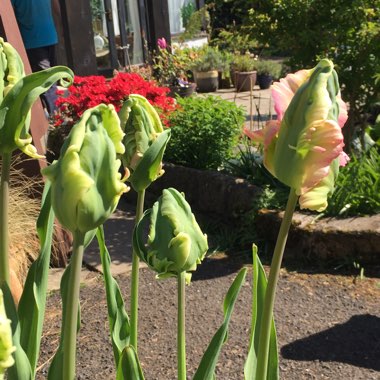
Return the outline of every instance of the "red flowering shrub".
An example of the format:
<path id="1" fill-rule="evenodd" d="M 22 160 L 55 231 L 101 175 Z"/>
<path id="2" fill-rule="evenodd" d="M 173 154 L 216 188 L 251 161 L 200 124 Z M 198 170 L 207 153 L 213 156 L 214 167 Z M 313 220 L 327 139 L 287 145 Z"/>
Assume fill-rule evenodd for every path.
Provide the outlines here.
<path id="1" fill-rule="evenodd" d="M 101 103 L 114 105 L 116 110 L 119 111 L 123 102 L 127 98 L 129 94 L 138 94 L 147 98 L 152 105 L 156 108 L 162 119 L 164 124 L 167 124 L 167 117 L 176 107 L 175 100 L 167 95 L 170 89 L 163 87 L 158 87 L 154 81 L 146 81 L 139 75 L 135 73 L 119 73 L 110 80 L 102 76 L 91 76 L 83 77 L 75 76 L 73 84 L 68 88 L 67 93 L 64 91 L 57 92 L 60 96 L 57 101 L 58 113 L 55 115 L 54 126 L 59 126 L 63 124 L 70 125 L 74 125 L 79 119 L 85 110 Z"/>

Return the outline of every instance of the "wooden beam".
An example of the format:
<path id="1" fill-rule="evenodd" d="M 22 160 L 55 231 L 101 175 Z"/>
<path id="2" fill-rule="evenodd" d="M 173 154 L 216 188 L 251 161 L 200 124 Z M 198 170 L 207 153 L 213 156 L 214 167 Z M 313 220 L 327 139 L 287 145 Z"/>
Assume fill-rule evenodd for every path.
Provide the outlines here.
<path id="1" fill-rule="evenodd" d="M 149 28 L 148 43 L 149 49 L 153 49 L 157 48 L 157 39 L 164 37 L 169 44 L 171 44 L 171 35 L 170 30 L 169 17 L 168 0 L 146 0 L 146 6 L 148 17 Z"/>
<path id="2" fill-rule="evenodd" d="M 89 1 L 67 0 L 60 0 L 62 27 L 64 40 L 67 56 L 67 65 L 73 70 L 76 75 L 84 76 L 97 74 L 97 68 L 94 41 L 94 36 L 92 26 L 92 17 Z"/>

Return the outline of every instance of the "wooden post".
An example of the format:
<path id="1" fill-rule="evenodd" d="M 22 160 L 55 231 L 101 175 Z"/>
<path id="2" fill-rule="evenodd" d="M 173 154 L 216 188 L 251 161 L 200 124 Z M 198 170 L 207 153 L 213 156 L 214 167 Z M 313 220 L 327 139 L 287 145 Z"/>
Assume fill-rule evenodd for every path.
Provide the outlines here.
<path id="1" fill-rule="evenodd" d="M 92 26 L 92 19 L 90 5 L 90 1 L 66 0 L 60 0 L 61 16 L 62 28 L 65 47 L 67 55 L 67 65 L 73 70 L 76 75 L 84 76 L 97 74 L 97 68 L 94 41 L 94 36 Z M 60 29 L 57 25 L 58 31 Z"/>
<path id="2" fill-rule="evenodd" d="M 171 44 L 171 39 L 169 19 L 168 0 L 147 0 L 146 3 L 147 7 L 148 21 L 149 26 L 148 45 L 151 50 L 156 48 L 157 39 L 164 37 L 169 44 Z"/>

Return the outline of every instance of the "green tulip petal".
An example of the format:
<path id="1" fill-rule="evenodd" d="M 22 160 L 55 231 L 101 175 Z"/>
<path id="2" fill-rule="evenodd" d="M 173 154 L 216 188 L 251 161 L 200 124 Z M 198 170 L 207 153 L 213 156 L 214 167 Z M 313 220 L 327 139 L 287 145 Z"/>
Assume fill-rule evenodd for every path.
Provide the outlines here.
<path id="1" fill-rule="evenodd" d="M 42 171 L 52 182 L 52 203 L 58 219 L 62 224 L 72 232 L 78 230 L 85 233 L 96 228 L 103 223 L 115 209 L 122 193 L 128 191 L 128 187 L 121 181 L 121 175 L 118 170 L 121 164 L 120 160 L 116 159 L 116 148 L 120 151 L 123 134 L 121 130 L 118 117 L 112 106 L 100 105 L 86 111 L 79 122 L 73 127 L 68 138 L 62 148 L 60 159 Z"/>
<path id="2" fill-rule="evenodd" d="M 0 153 L 10 153 L 17 149 L 21 150 L 26 154 L 34 158 L 38 158 L 43 157 L 36 153 L 36 149 L 31 144 L 32 138 L 29 133 L 30 115 L 30 110 L 34 102 L 56 82 L 61 79 L 66 79 L 70 82 L 72 80 L 73 74 L 69 68 L 61 66 L 57 66 L 49 69 L 34 73 L 19 79 L 10 89 L 3 99 L 0 105 Z"/>

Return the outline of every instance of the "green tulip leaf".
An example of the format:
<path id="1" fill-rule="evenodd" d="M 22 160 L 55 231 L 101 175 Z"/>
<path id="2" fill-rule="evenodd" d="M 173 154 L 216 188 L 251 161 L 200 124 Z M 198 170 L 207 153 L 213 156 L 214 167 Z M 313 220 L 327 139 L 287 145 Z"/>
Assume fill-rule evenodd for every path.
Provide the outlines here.
<path id="1" fill-rule="evenodd" d="M 236 301 L 242 286 L 245 281 L 247 268 L 241 269 L 228 291 L 225 298 L 223 307 L 224 311 L 224 321 L 213 337 L 201 360 L 198 368 L 192 380 L 211 380 L 215 379 L 215 369 L 221 349 L 227 338 L 229 324 L 234 307 Z"/>
<path id="2" fill-rule="evenodd" d="M 262 317 L 262 313 L 264 306 L 267 283 L 266 274 L 257 254 L 257 249 L 256 245 L 253 245 L 253 266 L 252 313 L 251 332 L 248 356 L 244 368 L 244 380 L 279 380 L 277 340 L 275 326 L 273 316 L 272 319 L 272 324 L 270 338 L 268 364 L 267 379 L 256 379 L 257 354 L 259 343 L 259 338 L 261 327 Z"/>
<path id="3" fill-rule="evenodd" d="M 14 365 L 7 370 L 7 380 L 33 380 L 34 378 L 33 373 L 28 357 L 22 347 L 20 341 L 20 330 L 21 330 L 16 308 L 12 295 L 8 286 L 5 282 L 2 286 L 2 289 L 4 297 L 4 303 L 7 315 L 7 316 L 11 321 L 13 336 L 13 344 L 16 348 L 16 350 L 13 354 L 14 361 L 15 361 Z"/>
<path id="4" fill-rule="evenodd" d="M 112 276 L 110 268 L 110 257 L 105 242 L 103 226 L 97 228 L 97 237 L 99 246 L 106 292 L 108 315 L 113 349 L 116 366 L 118 364 L 123 354 L 123 350 L 129 345 L 130 335 L 130 324 L 128 315 L 125 309 L 124 301 L 123 300 L 120 289 L 116 281 Z"/>
<path id="5" fill-rule="evenodd" d="M 158 136 L 144 154 L 141 160 L 134 171 L 129 179 L 129 181 L 136 192 L 144 190 L 154 181 L 157 179 L 160 168 L 165 150 L 168 142 L 170 138 L 171 131 L 168 129 L 158 135 Z"/>
<path id="6" fill-rule="evenodd" d="M 72 263 L 71 260 L 66 268 L 62 277 L 60 286 L 60 290 L 62 302 L 62 312 L 61 335 L 60 343 L 51 363 L 48 373 L 48 380 L 68 380 L 63 378 L 63 360 L 64 358 L 63 353 L 64 329 L 65 331 L 66 317 L 65 319 L 67 306 L 70 301 L 68 298 L 68 288 L 70 277 L 70 273 L 72 269 Z M 77 331 L 79 331 L 81 318 L 80 315 L 80 305 L 78 308 L 78 319 Z"/>
<path id="7" fill-rule="evenodd" d="M 51 207 L 50 188 L 50 183 L 47 180 L 42 198 L 42 204 L 40 214 L 37 221 L 37 231 L 40 242 L 40 254 L 29 269 L 25 283 L 23 292 L 18 309 L 18 315 L 21 333 L 20 338 L 21 344 L 27 355 L 33 372 L 33 377 L 35 376 L 36 366 L 38 361 L 46 301 L 47 291 L 48 274 L 50 261 L 54 219 L 54 213 Z"/>
<path id="8" fill-rule="evenodd" d="M 138 357 L 136 352 L 132 346 L 126 346 L 122 352 L 117 370 L 116 380 L 144 380 L 144 376 L 140 365 Z"/>
<path id="9" fill-rule="evenodd" d="M 70 84 L 72 81 L 73 73 L 69 68 L 62 66 L 55 67 L 28 75 L 19 79 L 9 91 L 3 99 L 0 105 L 0 154 L 10 153 L 17 149 L 21 150 L 26 154 L 34 158 L 40 157 L 37 153 L 35 147 L 31 144 L 32 138 L 29 133 L 30 115 L 30 110 L 33 104 L 41 94 L 45 92 L 56 82 L 61 79 L 67 79 Z"/>

